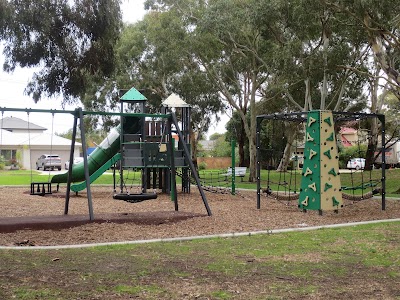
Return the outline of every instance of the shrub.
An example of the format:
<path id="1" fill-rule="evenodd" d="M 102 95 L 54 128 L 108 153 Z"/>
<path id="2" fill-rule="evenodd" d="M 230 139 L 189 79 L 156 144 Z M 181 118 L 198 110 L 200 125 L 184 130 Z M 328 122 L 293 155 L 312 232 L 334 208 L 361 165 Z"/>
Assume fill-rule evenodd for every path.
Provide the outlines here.
<path id="1" fill-rule="evenodd" d="M 198 164 L 198 169 L 201 170 L 205 170 L 207 167 L 207 165 L 204 161 Z"/>
<path id="2" fill-rule="evenodd" d="M 364 145 L 357 146 L 353 146 L 345 148 L 340 149 L 339 155 L 339 159 L 340 167 L 344 169 L 348 161 L 352 158 L 365 158 L 367 150 L 367 145 L 362 144 Z"/>

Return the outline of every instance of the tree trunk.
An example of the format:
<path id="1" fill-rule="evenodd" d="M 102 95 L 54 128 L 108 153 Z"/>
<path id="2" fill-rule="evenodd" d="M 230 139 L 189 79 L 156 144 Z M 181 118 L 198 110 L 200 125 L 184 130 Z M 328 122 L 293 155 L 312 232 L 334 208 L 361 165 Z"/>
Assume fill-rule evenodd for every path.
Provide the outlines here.
<path id="1" fill-rule="evenodd" d="M 199 141 L 198 137 L 199 135 L 194 133 L 193 129 L 191 127 L 190 130 L 190 134 L 191 152 L 191 158 L 196 170 L 198 170 L 197 155 L 197 146 Z"/>
<path id="2" fill-rule="evenodd" d="M 285 172 L 287 169 L 289 163 L 291 151 L 292 150 L 291 147 L 290 143 L 288 142 L 285 147 L 283 155 L 280 161 L 279 165 L 277 169 L 278 172 Z"/>
<path id="3" fill-rule="evenodd" d="M 368 140 L 368 145 L 367 149 L 365 166 L 364 170 L 372 170 L 375 156 L 376 148 L 377 150 L 378 136 L 378 122 L 377 118 L 372 118 L 374 119 L 371 119 L 368 125 L 370 126 L 370 132 L 371 136 Z"/>
<path id="4" fill-rule="evenodd" d="M 387 55 L 384 48 L 381 35 L 383 33 L 373 30 L 368 31 L 371 48 L 375 55 L 375 59 L 378 63 L 381 69 L 385 72 L 391 82 L 392 81 L 398 88 L 400 85 L 400 72 L 395 69 L 389 64 Z M 374 26 L 371 25 L 371 17 L 366 13 L 364 19 L 364 23 L 368 29 Z M 393 91 L 396 97 L 400 99 L 400 95 L 395 88 Z"/>
<path id="5" fill-rule="evenodd" d="M 239 134 L 237 138 L 238 149 L 239 153 L 239 166 L 246 166 L 245 155 L 245 150 L 244 152 L 245 144 L 246 134 L 244 128 L 243 122 L 241 119 L 241 129 Z"/>
<path id="6" fill-rule="evenodd" d="M 255 105 L 256 93 L 258 85 L 257 81 L 257 77 L 256 73 L 252 73 L 252 82 L 250 102 L 250 116 L 251 116 L 250 120 L 249 137 L 248 135 L 249 141 L 249 151 L 250 161 L 249 165 L 250 169 L 249 178 L 249 182 L 253 182 L 257 179 L 256 174 L 256 155 L 257 151 L 256 146 L 256 109 Z"/>
<path id="7" fill-rule="evenodd" d="M 292 146 L 294 142 L 296 134 L 295 131 L 296 129 L 289 125 L 288 128 L 287 133 L 288 131 L 287 141 L 282 158 L 281 158 L 277 171 L 281 172 L 285 172 L 287 169 L 290 159 L 292 151 Z"/>
<path id="8" fill-rule="evenodd" d="M 325 106 L 327 94 L 327 75 L 328 57 L 328 53 L 329 39 L 326 28 L 324 28 L 323 33 L 323 78 L 323 82 L 321 90 L 321 99 L 320 108 L 321 110 L 325 110 Z"/>
<path id="9" fill-rule="evenodd" d="M 365 170 L 372 170 L 375 159 L 375 153 L 377 148 L 378 140 L 378 122 L 377 118 L 371 118 L 367 124 L 368 124 L 370 132 L 370 137 L 368 140 L 368 145 L 367 149 L 365 166 Z M 376 65 L 375 79 L 372 81 L 370 90 L 371 90 L 371 113 L 378 113 L 382 107 L 378 103 L 379 99 L 378 94 L 379 85 L 379 81 L 378 77 L 381 70 L 379 66 L 379 63 L 375 57 L 375 67 Z M 384 97 L 386 93 L 386 89 L 381 96 Z"/>

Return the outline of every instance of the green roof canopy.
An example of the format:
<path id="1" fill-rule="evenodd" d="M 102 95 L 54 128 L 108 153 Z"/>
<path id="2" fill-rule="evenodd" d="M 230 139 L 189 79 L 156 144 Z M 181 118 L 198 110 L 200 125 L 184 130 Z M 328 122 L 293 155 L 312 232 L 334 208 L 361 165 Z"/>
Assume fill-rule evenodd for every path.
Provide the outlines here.
<path id="1" fill-rule="evenodd" d="M 120 99 L 120 101 L 131 101 L 136 102 L 145 101 L 148 99 L 137 90 L 133 87 L 123 95 Z"/>

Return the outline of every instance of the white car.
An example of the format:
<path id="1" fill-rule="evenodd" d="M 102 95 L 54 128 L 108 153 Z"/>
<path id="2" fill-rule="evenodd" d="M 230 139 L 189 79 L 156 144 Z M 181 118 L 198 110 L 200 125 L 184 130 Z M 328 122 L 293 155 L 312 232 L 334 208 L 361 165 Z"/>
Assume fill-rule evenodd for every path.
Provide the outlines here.
<path id="1" fill-rule="evenodd" d="M 56 154 L 43 154 L 37 159 L 36 164 L 36 168 L 38 171 L 41 167 L 45 172 L 46 169 L 50 169 L 52 170 L 56 169 L 61 170 L 61 158 Z"/>
<path id="2" fill-rule="evenodd" d="M 354 159 L 350 159 L 347 163 L 347 169 L 353 169 L 357 170 L 364 169 L 365 167 L 365 159 L 363 158 L 352 158 Z"/>
<path id="3" fill-rule="evenodd" d="M 84 158 L 82 157 L 75 157 L 73 161 L 73 165 L 79 164 L 80 163 L 84 161 Z M 69 160 L 65 162 L 65 169 L 68 170 L 69 166 Z"/>

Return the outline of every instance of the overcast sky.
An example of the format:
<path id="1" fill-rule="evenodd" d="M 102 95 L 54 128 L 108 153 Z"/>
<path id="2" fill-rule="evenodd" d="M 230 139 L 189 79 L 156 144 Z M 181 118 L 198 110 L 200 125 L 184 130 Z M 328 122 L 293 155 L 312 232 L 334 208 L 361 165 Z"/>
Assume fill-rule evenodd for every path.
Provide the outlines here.
<path id="1" fill-rule="evenodd" d="M 24 90 L 32 75 L 35 69 L 18 68 L 12 73 L 7 73 L 2 71 L 2 66 L 4 62 L 1 44 L 0 46 L 0 107 L 19 108 L 48 109 L 62 109 L 61 104 L 61 99 L 57 98 L 43 99 L 37 104 L 29 97 L 24 94 Z M 62 133 L 68 131 L 73 125 L 73 117 L 68 114 L 55 114 L 54 123 L 50 114 L 40 113 L 31 113 L 29 116 L 29 121 L 41 126 L 46 127 L 50 131 L 53 125 L 53 132 Z M 143 5 L 144 0 L 124 0 L 121 7 L 123 15 L 123 21 L 127 23 L 133 23 L 143 18 L 145 11 Z M 0 118 L 12 116 L 27 120 L 27 113 L 5 112 L 3 116 L 0 115 Z M 216 131 L 220 133 L 224 132 L 224 125 L 228 117 L 223 117 L 223 122 L 210 129 L 211 134 Z M 76 106 L 66 106 L 65 110 L 74 110 Z"/>

